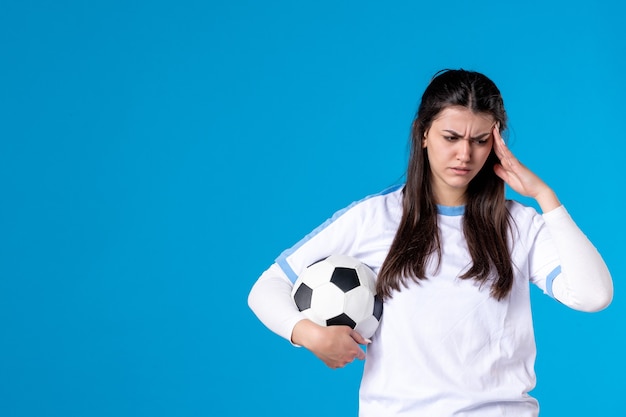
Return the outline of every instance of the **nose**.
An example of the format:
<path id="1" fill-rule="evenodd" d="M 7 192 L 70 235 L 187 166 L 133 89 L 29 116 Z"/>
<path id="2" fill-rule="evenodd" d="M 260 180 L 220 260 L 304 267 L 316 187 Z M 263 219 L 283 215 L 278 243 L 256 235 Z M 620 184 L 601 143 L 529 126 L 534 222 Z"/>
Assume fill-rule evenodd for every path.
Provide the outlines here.
<path id="1" fill-rule="evenodd" d="M 461 162 L 468 162 L 471 158 L 471 144 L 469 140 L 459 140 L 458 142 L 457 155 L 457 159 Z"/>

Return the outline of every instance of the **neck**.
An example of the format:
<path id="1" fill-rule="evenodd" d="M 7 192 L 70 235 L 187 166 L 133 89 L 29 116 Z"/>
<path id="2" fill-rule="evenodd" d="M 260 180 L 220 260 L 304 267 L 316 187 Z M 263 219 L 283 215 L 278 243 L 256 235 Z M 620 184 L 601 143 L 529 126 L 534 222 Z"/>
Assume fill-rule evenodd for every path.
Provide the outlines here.
<path id="1" fill-rule="evenodd" d="M 461 206 L 465 205 L 466 201 L 467 201 L 465 191 L 460 192 L 456 192 L 452 192 L 444 193 L 435 193 L 434 198 L 435 196 L 435 202 L 437 205 L 450 207 Z"/>

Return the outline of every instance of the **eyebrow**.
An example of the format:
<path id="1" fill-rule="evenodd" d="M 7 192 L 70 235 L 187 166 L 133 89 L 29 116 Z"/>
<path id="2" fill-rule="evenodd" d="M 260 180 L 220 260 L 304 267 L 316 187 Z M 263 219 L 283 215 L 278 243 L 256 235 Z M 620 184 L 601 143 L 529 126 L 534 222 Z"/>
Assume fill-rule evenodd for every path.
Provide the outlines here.
<path id="1" fill-rule="evenodd" d="M 486 132 L 475 137 L 471 137 L 470 140 L 479 140 L 489 136 L 492 133 L 490 132 Z M 464 136 L 452 130 L 447 129 L 443 129 L 444 132 L 447 132 L 456 137 L 458 137 L 462 138 Z"/>

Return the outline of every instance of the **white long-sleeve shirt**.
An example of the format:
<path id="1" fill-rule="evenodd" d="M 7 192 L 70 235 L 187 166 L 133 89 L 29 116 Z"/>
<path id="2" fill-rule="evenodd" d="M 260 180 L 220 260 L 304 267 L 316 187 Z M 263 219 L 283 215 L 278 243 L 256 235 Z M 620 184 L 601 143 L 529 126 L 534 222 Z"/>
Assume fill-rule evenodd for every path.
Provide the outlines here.
<path id="1" fill-rule="evenodd" d="M 536 353 L 530 306 L 530 283 L 535 284 L 547 294 L 576 310 L 595 311 L 606 307 L 612 299 L 613 290 L 611 277 L 601 257 L 562 206 L 540 216 L 533 208 L 511 201 L 506 203 L 514 221 L 510 240 L 515 282 L 510 294 L 500 302 L 490 296 L 490 286 L 458 278 L 472 263 L 462 231 L 463 207 L 439 207 L 438 219 L 442 241 L 442 260 L 440 268 L 430 267 L 428 279 L 415 283 L 409 280 L 408 285 L 385 302 L 382 321 L 368 348 L 361 388 L 359 413 L 360 417 L 399 416 L 499 416 L 506 413 L 520 417 L 538 415 L 538 404 L 528 393 L 535 385 L 534 362 Z M 335 253 L 356 257 L 378 272 L 387 254 L 401 218 L 401 188 L 395 188 L 360 201 L 339 212 L 283 254 L 258 279 L 249 295 L 249 306 L 267 327 L 288 340 L 296 323 L 304 318 L 291 299 L 291 287 L 303 269 L 314 262 Z"/>

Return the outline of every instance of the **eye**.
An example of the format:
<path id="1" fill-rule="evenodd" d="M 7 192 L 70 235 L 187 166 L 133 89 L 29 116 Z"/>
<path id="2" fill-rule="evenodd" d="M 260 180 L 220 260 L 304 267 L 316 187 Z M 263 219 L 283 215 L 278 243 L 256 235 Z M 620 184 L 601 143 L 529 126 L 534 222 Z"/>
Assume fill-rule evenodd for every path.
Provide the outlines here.
<path id="1" fill-rule="evenodd" d="M 443 137 L 446 141 L 450 142 L 454 142 L 458 140 L 458 137 L 454 136 L 445 136 Z"/>
<path id="2" fill-rule="evenodd" d="M 475 139 L 477 140 L 473 140 L 472 142 L 477 145 L 484 145 L 488 143 L 488 139 Z"/>

